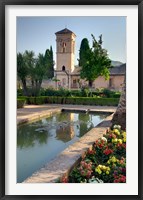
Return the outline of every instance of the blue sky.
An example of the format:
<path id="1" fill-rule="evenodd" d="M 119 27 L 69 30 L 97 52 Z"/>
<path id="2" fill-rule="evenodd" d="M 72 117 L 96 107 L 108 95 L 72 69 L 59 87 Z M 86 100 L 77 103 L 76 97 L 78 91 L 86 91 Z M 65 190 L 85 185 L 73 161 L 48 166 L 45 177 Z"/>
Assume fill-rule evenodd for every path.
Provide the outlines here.
<path id="1" fill-rule="evenodd" d="M 34 51 L 36 56 L 40 53 L 44 54 L 46 50 L 52 46 L 54 55 L 54 59 L 56 63 L 56 38 L 55 33 L 65 28 L 66 27 L 70 30 L 76 34 L 76 55 L 75 64 L 77 64 L 77 60 L 79 56 L 79 51 L 81 42 L 83 38 L 87 38 L 89 41 L 91 47 L 92 43 L 92 39 L 91 34 L 93 34 L 97 40 L 102 33 L 103 43 L 103 48 L 107 49 L 110 59 L 116 61 L 120 61 L 124 63 L 126 62 L 126 17 L 109 17 L 111 16 L 103 17 L 92 17 L 88 16 L 84 17 L 78 17 L 74 16 L 70 17 L 53 17 L 47 16 L 49 17 L 17 17 L 17 52 L 23 52 L 26 50 Z"/>

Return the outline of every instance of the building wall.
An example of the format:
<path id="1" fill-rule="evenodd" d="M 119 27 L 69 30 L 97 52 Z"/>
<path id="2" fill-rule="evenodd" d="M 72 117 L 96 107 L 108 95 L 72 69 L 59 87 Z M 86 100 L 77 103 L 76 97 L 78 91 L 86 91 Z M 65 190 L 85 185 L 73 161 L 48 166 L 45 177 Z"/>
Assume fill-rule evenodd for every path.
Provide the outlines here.
<path id="1" fill-rule="evenodd" d="M 56 88 L 58 89 L 60 87 L 69 88 L 70 84 L 70 78 L 66 73 L 62 72 L 58 72 L 56 76 L 57 79 L 59 80 L 56 84 Z"/>
<path id="2" fill-rule="evenodd" d="M 113 89 L 121 91 L 122 90 L 122 86 L 124 82 L 124 75 L 119 75 L 121 76 L 117 75 L 116 76 L 112 76 L 110 77 L 111 81 L 111 84 L 110 88 Z"/>
<path id="3" fill-rule="evenodd" d="M 105 78 L 100 76 L 100 77 L 97 78 L 93 83 L 93 87 L 94 89 L 99 88 L 107 88 L 113 90 L 121 91 L 122 89 L 122 85 L 124 81 L 124 75 L 116 75 L 114 76 L 110 76 L 109 80 L 105 80 Z M 81 87 L 80 86 L 80 85 L 85 86 L 87 85 L 88 87 L 88 82 L 84 80 L 81 80 L 79 76 L 72 76 L 71 81 L 71 87 L 72 89 L 77 88 Z M 80 79 L 80 83 L 79 85 L 79 81 Z"/>
<path id="4" fill-rule="evenodd" d="M 96 88 L 108 88 L 109 86 L 109 80 L 105 80 L 105 78 L 103 77 L 98 77 L 93 83 L 93 87 Z"/>
<path id="5" fill-rule="evenodd" d="M 43 80 L 42 85 L 43 88 L 54 87 L 52 88 L 57 88 L 62 87 L 72 89 L 78 89 L 82 86 L 88 86 L 88 82 L 84 80 L 80 79 L 80 76 L 69 76 L 69 81 L 67 75 L 63 73 L 59 73 L 57 77 L 58 80 L 61 80 L 57 82 L 47 80 Z M 107 88 L 112 90 L 121 91 L 122 89 L 122 85 L 124 81 L 124 77 L 123 75 L 121 76 L 118 75 L 114 76 L 110 76 L 110 78 L 109 80 L 105 80 L 104 77 L 98 77 L 93 83 L 93 87 L 94 89 L 99 88 Z"/>
<path id="6" fill-rule="evenodd" d="M 62 70 L 62 66 L 64 66 L 66 67 L 64 68 L 70 72 L 72 72 L 74 69 L 75 50 L 75 35 L 73 34 L 58 34 L 56 38 L 57 52 L 57 57 L 56 61 L 57 59 L 56 68 L 58 70 Z"/>

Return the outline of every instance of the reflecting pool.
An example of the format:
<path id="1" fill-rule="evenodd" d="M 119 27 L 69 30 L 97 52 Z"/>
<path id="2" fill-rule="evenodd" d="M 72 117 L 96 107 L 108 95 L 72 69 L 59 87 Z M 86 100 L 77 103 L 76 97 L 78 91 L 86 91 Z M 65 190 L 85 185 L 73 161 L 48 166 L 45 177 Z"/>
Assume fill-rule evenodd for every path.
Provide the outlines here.
<path id="1" fill-rule="evenodd" d="M 108 114 L 90 113 L 84 113 L 82 112 L 78 113 L 62 112 L 57 114 L 56 114 L 51 117 L 41 119 L 41 120 L 20 126 L 17 129 L 17 182 L 19 183 L 23 181 L 28 177 L 32 175 L 32 173 L 39 169 L 45 164 L 55 158 L 59 153 L 70 145 L 75 142 L 86 133 L 98 124 L 105 119 Z"/>

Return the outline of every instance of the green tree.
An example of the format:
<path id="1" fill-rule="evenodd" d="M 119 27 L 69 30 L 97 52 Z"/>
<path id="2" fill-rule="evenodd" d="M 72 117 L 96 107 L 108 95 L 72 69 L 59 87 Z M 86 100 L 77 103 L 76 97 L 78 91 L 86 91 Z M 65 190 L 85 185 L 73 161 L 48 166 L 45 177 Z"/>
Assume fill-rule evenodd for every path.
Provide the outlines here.
<path id="1" fill-rule="evenodd" d="M 45 58 L 44 55 L 39 53 L 38 58 L 37 57 L 36 62 L 34 70 L 34 74 L 33 78 L 34 80 L 34 84 L 33 91 L 35 92 L 34 96 L 37 96 L 38 95 L 41 88 L 42 81 L 46 72 L 45 62 Z"/>
<path id="2" fill-rule="evenodd" d="M 83 66 L 85 62 L 86 63 L 88 59 L 88 57 L 87 56 L 90 49 L 89 43 L 87 39 L 88 38 L 84 38 L 81 42 L 79 53 L 79 66 Z"/>
<path id="3" fill-rule="evenodd" d="M 39 53 L 38 57 L 35 57 L 35 55 L 33 51 L 25 51 L 24 54 L 20 53 L 17 54 L 17 68 L 18 78 L 21 80 L 23 88 L 24 94 L 24 95 L 28 96 L 29 95 L 36 96 L 38 95 L 41 88 L 42 81 L 45 77 L 48 78 L 53 78 L 54 74 L 54 70 L 53 51 L 51 46 L 49 50 L 48 48 L 45 53 L 45 55 Z M 28 90 L 27 86 L 27 82 L 28 78 L 31 82 L 31 85 L 29 85 L 31 89 Z"/>
<path id="4" fill-rule="evenodd" d="M 27 78 L 31 79 L 32 88 L 33 86 L 34 88 L 34 83 L 35 69 L 35 53 L 32 51 L 27 51 L 27 49 L 24 53 L 24 59 L 25 65 L 28 71 Z"/>
<path id="5" fill-rule="evenodd" d="M 46 70 L 45 78 L 48 78 L 49 79 L 54 77 L 54 65 L 53 54 L 52 45 L 49 50 L 48 48 L 45 53 L 45 67 L 47 71 Z"/>
<path id="6" fill-rule="evenodd" d="M 100 76 L 104 76 L 105 79 L 108 80 L 110 75 L 109 68 L 111 68 L 111 61 L 108 56 L 107 50 L 103 48 L 102 47 L 102 43 L 103 43 L 102 39 L 102 35 L 99 36 L 99 38 L 98 42 L 92 34 L 93 43 L 92 46 L 93 47 L 86 51 L 86 53 L 85 58 L 83 63 L 82 61 L 82 64 L 80 74 L 81 78 L 84 79 L 89 82 L 89 87 L 93 87 L 92 86 L 93 81 L 99 77 Z"/>
<path id="7" fill-rule="evenodd" d="M 25 63 L 25 58 L 24 54 L 20 53 L 18 53 L 17 56 L 17 75 L 20 80 L 21 80 L 23 89 L 24 91 L 24 95 L 27 95 L 27 91 L 26 78 L 28 75 L 28 69 L 26 64 Z"/>

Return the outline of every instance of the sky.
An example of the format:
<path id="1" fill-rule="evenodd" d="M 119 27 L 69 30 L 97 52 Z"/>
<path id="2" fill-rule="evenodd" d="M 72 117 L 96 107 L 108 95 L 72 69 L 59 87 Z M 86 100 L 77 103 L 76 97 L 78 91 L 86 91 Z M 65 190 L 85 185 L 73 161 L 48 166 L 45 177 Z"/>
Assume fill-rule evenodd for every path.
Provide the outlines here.
<path id="1" fill-rule="evenodd" d="M 91 34 L 93 34 L 98 41 L 100 35 L 102 34 L 103 43 L 103 47 L 108 51 L 109 57 L 111 60 L 118 61 L 125 63 L 126 61 L 126 17 L 114 16 L 99 17 L 97 16 L 89 16 L 83 17 L 85 16 L 78 17 L 74 16 L 68 17 L 64 16 L 56 17 L 50 16 L 44 17 L 17 17 L 17 53 L 19 52 L 24 53 L 25 50 L 34 51 L 36 57 L 40 53 L 45 54 L 46 49 L 49 49 L 51 45 L 53 49 L 54 59 L 56 63 L 56 37 L 55 33 L 65 28 L 67 28 L 75 33 L 76 37 L 75 56 L 75 65 L 79 64 L 78 63 L 80 45 L 83 38 L 87 38 L 91 47 L 92 47 L 92 39 Z"/>

